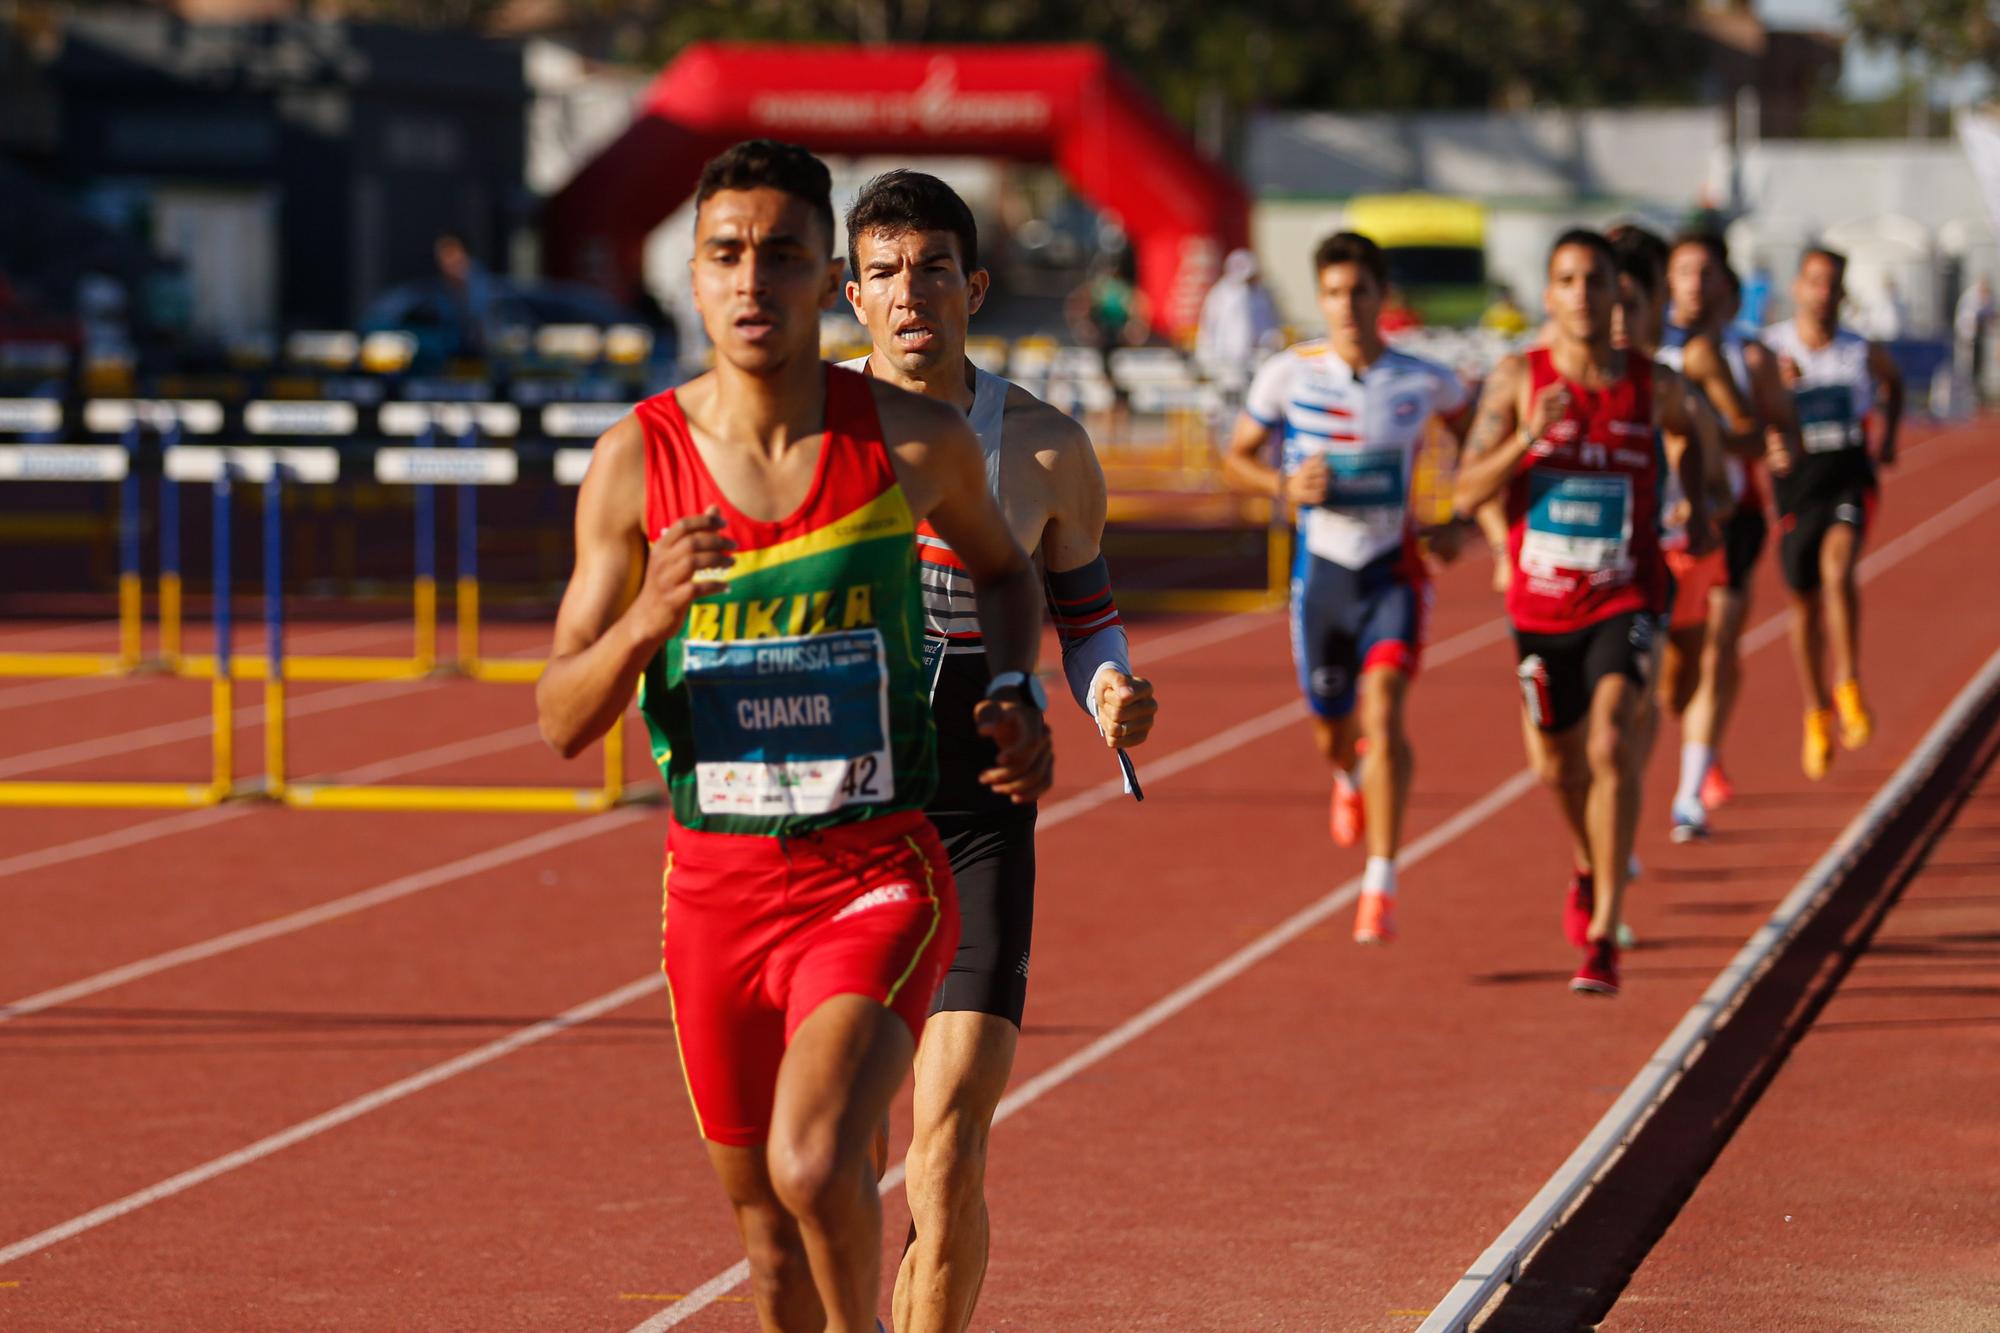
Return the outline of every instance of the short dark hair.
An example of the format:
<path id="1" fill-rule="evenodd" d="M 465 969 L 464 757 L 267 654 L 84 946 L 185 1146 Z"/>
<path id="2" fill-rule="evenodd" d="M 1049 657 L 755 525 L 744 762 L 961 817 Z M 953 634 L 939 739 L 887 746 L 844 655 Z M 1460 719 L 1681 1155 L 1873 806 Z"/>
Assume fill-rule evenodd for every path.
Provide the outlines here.
<path id="1" fill-rule="evenodd" d="M 1380 246 L 1371 239 L 1356 232 L 1342 231 L 1328 236 L 1319 243 L 1314 255 L 1314 270 L 1315 276 L 1332 266 L 1345 263 L 1357 264 L 1374 279 L 1378 287 L 1386 291 L 1388 285 L 1387 264 Z"/>
<path id="2" fill-rule="evenodd" d="M 1641 283 L 1650 294 L 1657 295 L 1664 281 L 1670 250 L 1666 242 L 1653 231 L 1634 223 L 1621 223 L 1606 233 L 1613 249 L 1616 271 L 1628 274 Z"/>
<path id="3" fill-rule="evenodd" d="M 1723 236 L 1711 230 L 1699 229 L 1684 231 L 1676 235 L 1672 243 L 1670 254 L 1688 246 L 1698 246 L 1705 250 L 1722 268 L 1728 268 L 1730 262 L 1727 244 Z"/>
<path id="4" fill-rule="evenodd" d="M 858 238 L 865 234 L 903 235 L 912 232 L 944 231 L 955 236 L 962 270 L 969 274 L 978 268 L 978 242 L 975 218 L 962 198 L 943 180 L 925 173 L 907 169 L 897 169 L 876 176 L 863 187 L 845 215 L 849 269 L 859 276 Z"/>
<path id="5" fill-rule="evenodd" d="M 1564 230 L 1553 241 L 1547 254 L 1547 265 L 1552 267 L 1554 258 L 1562 249 L 1572 246 L 1579 246 L 1589 249 L 1602 258 L 1615 276 L 1618 270 L 1618 258 L 1610 241 L 1601 233 L 1589 228 L 1576 227 Z"/>
<path id="6" fill-rule="evenodd" d="M 1817 256 L 1828 260 L 1835 268 L 1837 277 L 1843 278 L 1848 261 L 1845 255 L 1826 246 L 1816 244 L 1805 249 L 1800 258 L 1799 267 L 1801 271 L 1807 261 Z"/>
<path id="7" fill-rule="evenodd" d="M 1724 262 L 1721 269 L 1726 288 L 1732 296 L 1740 298 L 1743 290 L 1743 282 L 1741 276 L 1734 267 Z"/>
<path id="8" fill-rule="evenodd" d="M 833 239 L 830 172 L 824 163 L 803 147 L 770 139 L 754 139 L 740 142 L 707 161 L 701 172 L 695 198 L 697 212 L 713 195 L 726 191 L 772 188 L 807 203 L 822 227 L 829 250 Z"/>

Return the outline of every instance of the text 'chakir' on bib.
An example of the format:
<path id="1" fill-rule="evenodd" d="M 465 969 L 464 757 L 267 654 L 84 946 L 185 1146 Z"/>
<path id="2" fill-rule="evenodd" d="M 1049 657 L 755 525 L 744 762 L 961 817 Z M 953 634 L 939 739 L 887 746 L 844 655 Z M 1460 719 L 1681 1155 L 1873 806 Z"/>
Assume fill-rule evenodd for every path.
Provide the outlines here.
<path id="1" fill-rule="evenodd" d="M 653 541 L 677 518 L 719 505 L 735 549 L 726 592 L 706 591 L 691 603 L 684 626 L 647 667 L 639 700 L 678 825 L 718 833 L 784 837 L 924 806 L 935 785 L 935 740 L 920 668 L 923 633 L 913 517 L 894 475 L 867 379 L 848 371 L 828 368 L 825 440 L 810 490 L 796 512 L 780 521 L 756 520 L 735 509 L 712 480 L 671 390 L 635 408 L 647 442 L 647 533 Z"/>
<path id="2" fill-rule="evenodd" d="M 697 798 L 702 813 L 777 816 L 826 814 L 852 804 L 880 804 L 894 789 L 894 760 L 889 745 L 888 676 L 880 630 L 872 628 L 818 636 L 755 641 L 684 643 L 683 675 L 692 703 Z"/>

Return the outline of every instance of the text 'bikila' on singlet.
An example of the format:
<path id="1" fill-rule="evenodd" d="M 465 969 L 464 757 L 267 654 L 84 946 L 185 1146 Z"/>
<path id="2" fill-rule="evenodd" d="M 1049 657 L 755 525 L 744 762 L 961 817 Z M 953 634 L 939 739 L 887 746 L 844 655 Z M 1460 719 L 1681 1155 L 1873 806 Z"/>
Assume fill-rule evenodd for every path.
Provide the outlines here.
<path id="1" fill-rule="evenodd" d="M 734 507 L 708 472 L 673 391 L 647 399 L 634 409 L 645 436 L 647 538 L 653 542 L 676 519 L 719 505 L 736 548 L 725 593 L 709 592 L 692 601 L 683 626 L 647 666 L 639 698 L 677 824 L 722 834 L 788 836 L 924 806 L 935 785 L 935 740 L 922 673 L 923 624 L 916 572 L 915 523 L 885 446 L 870 384 L 863 376 L 828 366 L 824 441 L 810 490 L 795 512 L 775 522 L 752 518 Z"/>

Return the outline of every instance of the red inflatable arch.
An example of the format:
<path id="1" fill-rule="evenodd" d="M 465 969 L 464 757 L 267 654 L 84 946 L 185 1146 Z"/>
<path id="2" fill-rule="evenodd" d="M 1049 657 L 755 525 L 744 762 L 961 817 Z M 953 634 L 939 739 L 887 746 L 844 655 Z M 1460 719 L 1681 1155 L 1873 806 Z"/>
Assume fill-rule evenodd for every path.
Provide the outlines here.
<path id="1" fill-rule="evenodd" d="M 645 236 L 692 193 L 702 162 L 728 144 L 748 137 L 772 137 L 839 154 L 978 155 L 1054 163 L 1083 197 L 1117 214 L 1134 244 L 1140 284 L 1151 300 L 1157 322 L 1173 333 L 1191 329 L 1224 252 L 1248 239 L 1248 197 L 1234 177 L 1204 157 L 1124 73 L 1096 48 L 1085 46 L 832 46 L 699 44 L 688 47 L 653 83 L 633 124 L 550 201 L 545 214 L 545 260 L 552 275 L 586 279 L 631 294 L 639 287 Z"/>

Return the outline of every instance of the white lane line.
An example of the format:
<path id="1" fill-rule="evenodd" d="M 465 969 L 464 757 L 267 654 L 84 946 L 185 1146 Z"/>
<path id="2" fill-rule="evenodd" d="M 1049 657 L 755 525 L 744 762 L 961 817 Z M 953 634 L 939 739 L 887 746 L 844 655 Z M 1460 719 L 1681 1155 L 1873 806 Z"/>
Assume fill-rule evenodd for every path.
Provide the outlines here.
<path id="1" fill-rule="evenodd" d="M 537 1033 L 547 1025 L 535 1025 L 508 1038 L 433 1068 L 427 1072 L 359 1099 L 238 1151 L 59 1225 L 0 1251 L 0 1264 L 37 1251 L 211 1179 L 364 1115 L 376 1107 L 500 1058 L 511 1050 L 552 1035 L 552 1030 L 524 1039 L 525 1033 Z M 1360 877 L 1356 877 L 1228 957 L 1075 1054 L 1010 1092 L 994 1116 L 996 1123 L 1033 1103 L 1202 999 L 1344 907 L 1360 893 Z M 1404 849 L 1404 863 L 1411 866 L 1443 849 L 1536 787 L 1534 775 L 1524 769 Z M 688 1293 L 686 1298 L 637 1326 L 632 1333 L 650 1333 L 688 1320 L 750 1277 L 749 1264 L 739 1261 Z M 570 1011 L 570 1016 L 589 1012 L 592 1018 L 664 987 L 664 978 L 654 972 Z M 1504 622 L 1487 622 L 1442 642 L 1432 650 L 1432 663 L 1453 659 L 1504 636 Z M 1040 826 L 1049 830 L 1116 796 L 1116 783 L 1106 783 L 1047 812 Z M 1275 730 L 1297 715 L 1302 706 L 1295 703 L 1229 729 L 1243 746 Z M 634 811 L 616 811 L 539 837 L 577 833 L 587 825 L 639 817 Z M 1184 751 L 1177 751 L 1153 767 L 1163 778 L 1191 767 Z M 905 1168 L 899 1165 L 881 1180 L 884 1193 L 902 1183 Z M 1087 805 L 1083 799 L 1101 791 L 1107 795 Z M 0 1020 L 19 1009 L 16 1005 L 0 1013 Z M 1205 759 L 1213 759 L 1221 751 L 1209 751 Z M 43 1009 L 63 999 L 50 999 Z M 367 895 L 353 895 L 346 903 Z M 502 1052 L 505 1043 L 517 1043 Z M 407 1089 L 387 1098 L 395 1089 Z"/>
<path id="2" fill-rule="evenodd" d="M 1008 1094 L 996 1112 L 996 1123 L 1049 1093 L 1180 1012 L 1354 900 L 1362 881 L 1356 877 L 1139 1013 L 1097 1041 Z M 420 1079 L 426 1088 L 464 1071 L 452 1066 L 494 1050 L 468 1069 L 510 1053 L 496 1048 L 548 1025 L 540 1024 L 387 1088 L 227 1156 L 0 1250 L 0 1264 L 39 1250 L 355 1118 L 382 1103 L 370 1101 Z M 1402 856 L 1411 865 L 1445 847 L 1537 785 L 1533 772 L 1521 770 L 1473 804 L 1408 845 Z M 650 1333 L 679 1324 L 748 1279 L 747 1263 L 741 1261 L 700 1285 L 683 1300 L 635 1327 L 632 1333 Z M 596 1017 L 664 986 L 659 974 L 650 974 L 568 1012 Z M 1505 636 L 1504 622 L 1488 622 L 1440 644 L 1430 657 L 1433 662 L 1449 661 Z M 1234 727 L 1244 745 L 1281 725 L 1302 706 L 1294 704 Z M 1082 803 L 1082 798 L 1118 784 L 1106 783 L 1049 811 L 1040 824 L 1047 829 L 1103 802 Z M 1190 765 L 1178 762 L 1185 751 L 1171 754 L 1153 768 L 1180 772 Z M 884 1193 L 903 1181 L 901 1164 L 881 1182 Z M 595 817 L 589 824 L 636 816 L 637 812 L 621 811 Z M 554 1034 L 555 1029 L 518 1042 L 510 1050 Z M 574 833 L 586 825 L 572 825 L 551 833 Z M 389 1101 L 421 1089 L 411 1086 Z"/>
<path id="3" fill-rule="evenodd" d="M 85 859 L 233 821 L 258 813 L 258 807 L 230 805 L 214 809 L 166 815 L 113 831 L 0 860 L 0 879 Z M 325 779 L 302 777 L 297 781 L 335 781 L 339 783 L 375 783 L 507 749 L 536 738 L 532 727 L 517 727 L 482 737 L 391 759 Z M 1146 662 L 1156 662 L 1276 623 L 1273 612 L 1252 610 L 1140 642 Z M 1118 783 L 1112 783 L 1112 795 L 1123 795 Z M 492 749 L 461 749 L 457 747 L 481 747 L 492 742 Z"/>
<path id="4" fill-rule="evenodd" d="M 645 812 L 627 809 L 603 814 L 327 903 L 25 998 L 0 1009 L 0 1022 L 37 1012 L 164 971 L 286 935 L 639 820 Z M 60 1242 L 345 1123 L 369 1111 L 495 1059 L 584 1019 L 569 1020 L 572 1015 L 598 1016 L 664 986 L 656 972 L 569 1011 L 563 1018 L 537 1025 L 354 1101 L 0 1250 L 0 1265 Z M 1257 739 L 1296 717 L 1302 706 L 1294 702 L 1166 757 L 1152 768 L 1158 781 Z M 1044 812 L 1038 826 L 1053 828 L 1122 793 L 1114 780 Z M 1493 640 L 1493 625 L 1486 624 L 1444 642 L 1436 652 L 1445 661 Z M 1406 862 L 1429 856 L 1441 831 L 1458 826 L 1454 819 L 1411 846 Z M 1358 877 L 1322 903 L 1325 913 L 1335 911 L 1359 889 Z M 717 1289 L 701 1302 L 706 1305 L 741 1279 L 719 1287 L 715 1278 L 700 1290 Z M 885 1191 L 904 1179 L 900 1164 L 883 1179 Z M 1458 817 L 1458 821 L 1495 798 L 1490 796 Z M 1025 1104 L 1017 1094 L 1007 1114 Z M 1519 774 L 1502 788 L 1525 781 Z M 1325 905 L 1345 891 L 1349 898 Z"/>
<path id="5" fill-rule="evenodd" d="M 51 703 L 115 689 L 130 683 L 136 677 L 126 676 L 89 676 L 39 680 L 31 684 L 0 689 L 0 711 Z"/>
<path id="6" fill-rule="evenodd" d="M 0 878 L 57 865 L 250 816 L 265 808 L 248 804 L 233 804 L 164 816 L 124 828 L 0 860 Z M 530 724 L 470 739 L 446 743 L 336 774 L 298 774 L 296 782 L 374 783 L 539 741 L 537 729 Z"/>
<path id="7" fill-rule="evenodd" d="M 1419 1333 L 1462 1333 L 1503 1286 L 1517 1279 L 1523 1265 L 1624 1149 L 1643 1121 L 1658 1107 L 1772 959 L 1818 911 L 1836 879 L 1930 775 L 1947 750 L 2000 685 L 2000 652 L 1993 653 L 1897 770 L 1716 977 L 1564 1163 L 1460 1279 L 1420 1327 Z"/>
<path id="8" fill-rule="evenodd" d="M 1857 568 L 1861 580 L 1867 581 L 1889 570 L 2000 501 L 2000 479 L 1996 479 L 1973 491 L 1876 550 L 1865 554 Z M 1770 618 L 1745 634 L 1741 641 L 1745 651 L 1753 650 L 1784 634 L 1789 624 L 1788 613 Z"/>
<path id="9" fill-rule="evenodd" d="M 1008 1094 L 994 1120 L 1040 1097 L 1179 1012 L 1353 900 L 1361 883 L 1357 877 L 1162 999 L 1099 1040 Z M 2000 481 L 1995 481 L 1925 522 L 1862 561 L 1858 578 L 1867 582 L 1969 519 L 2000 495 Z M 1404 849 L 1400 863 L 1410 864 L 1447 844 L 1434 839 L 1449 830 L 1455 839 L 1538 784 L 1532 771 L 1523 769 L 1479 801 Z M 631 1329 L 631 1333 L 654 1333 L 678 1325 L 749 1279 L 747 1262 L 741 1261 L 693 1289 L 687 1297 Z M 1454 637 L 1426 652 L 1425 665 L 1437 666 L 1508 637 L 1505 619 L 1488 622 Z M 1303 704 L 1293 704 L 1238 725 L 1233 731 L 1245 733 L 1245 741 L 1278 729 L 1304 712 Z M 1065 801 L 1054 809 L 1073 815 L 1103 804 L 1120 794 L 1118 783 L 1108 783 Z M 1746 655 L 1782 636 L 1788 611 L 1770 616 L 1743 637 Z M 1184 751 L 1152 766 L 1152 773 L 1163 778 L 1187 765 L 1170 766 Z M 884 1177 L 884 1193 L 891 1187 L 890 1177 Z"/>
<path id="10" fill-rule="evenodd" d="M 607 994 L 541 1021 L 345 1103 L 322 1114 L 0 1249 L 0 1265 L 12 1262 L 274 1154 L 455 1077 L 493 1062 L 664 989 L 664 978 L 656 972 Z"/>
<path id="11" fill-rule="evenodd" d="M 1357 875 L 1131 1017 L 1106 1034 L 1011 1090 L 1000 1103 L 993 1118 L 996 1126 L 1171 1019 L 1348 906 L 1360 892 L 1363 877 Z M 1538 783 L 1533 773 L 1522 770 L 1405 847 L 1399 863 L 1412 866 L 1441 851 L 1500 812 Z M 686 1297 L 632 1328 L 631 1333 L 657 1333 L 686 1321 L 749 1278 L 748 1261 L 739 1261 L 691 1290 Z M 904 1166 L 900 1164 L 880 1182 L 885 1195 L 904 1180 Z M 1287 722 L 1303 709 L 1285 709 Z"/>
<path id="12" fill-rule="evenodd" d="M 0 779 L 191 740 L 206 739 L 212 730 L 212 714 L 206 713 L 199 716 L 0 758 Z M 430 679 L 363 682 L 290 698 L 285 704 L 286 719 L 307 717 L 355 705 L 436 689 L 441 682 Z M 265 708 L 261 702 L 235 709 L 232 725 L 243 728 L 264 722 Z"/>
<path id="13" fill-rule="evenodd" d="M 428 869 L 401 876 L 373 887 L 181 948 L 157 954 L 89 977 L 28 996 L 0 1008 L 0 1022 L 6 1022 L 183 966 L 231 953 L 514 863 L 572 843 L 624 828 L 647 817 L 648 811 L 629 807 L 560 826 Z"/>

